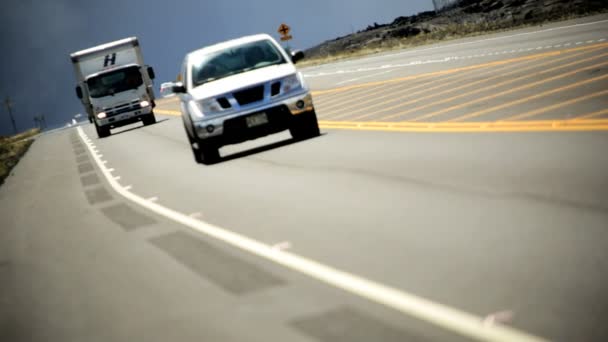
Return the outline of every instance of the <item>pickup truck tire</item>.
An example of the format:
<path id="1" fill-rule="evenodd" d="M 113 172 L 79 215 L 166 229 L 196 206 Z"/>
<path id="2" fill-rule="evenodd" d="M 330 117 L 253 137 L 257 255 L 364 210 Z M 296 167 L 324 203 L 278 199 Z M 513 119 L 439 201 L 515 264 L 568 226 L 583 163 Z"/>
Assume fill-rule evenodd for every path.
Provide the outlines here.
<path id="1" fill-rule="evenodd" d="M 184 124 L 185 131 L 196 163 L 203 164 L 210 164 L 216 162 L 220 159 L 219 151 L 218 147 L 211 142 L 204 142 L 200 139 L 192 136 Z"/>
<path id="2" fill-rule="evenodd" d="M 156 123 L 156 119 L 154 113 L 151 113 L 142 117 L 142 121 L 145 126 L 150 125 Z"/>
<path id="3" fill-rule="evenodd" d="M 98 126 L 95 122 L 95 126 L 97 134 L 99 138 L 104 138 L 110 136 L 111 132 L 109 127 L 103 127 Z"/>
<path id="4" fill-rule="evenodd" d="M 219 148 L 212 143 L 206 142 L 202 142 L 200 139 L 198 143 L 199 148 L 198 150 L 199 154 L 200 162 L 201 163 L 206 165 L 215 163 L 220 160 Z"/>
<path id="5" fill-rule="evenodd" d="M 311 111 L 294 116 L 291 125 L 289 129 L 292 136 L 295 140 L 302 140 L 314 137 L 321 135 L 320 134 L 316 113 L 315 111 Z"/>

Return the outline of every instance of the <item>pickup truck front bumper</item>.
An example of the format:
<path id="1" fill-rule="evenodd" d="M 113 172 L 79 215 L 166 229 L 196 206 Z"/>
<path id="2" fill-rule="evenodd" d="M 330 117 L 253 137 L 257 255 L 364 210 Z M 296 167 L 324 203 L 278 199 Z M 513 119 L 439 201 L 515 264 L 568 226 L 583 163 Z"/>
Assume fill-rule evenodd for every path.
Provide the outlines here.
<path id="1" fill-rule="evenodd" d="M 293 121 L 294 117 L 308 113 L 314 112 L 314 107 L 312 97 L 308 91 L 280 99 L 280 100 L 269 102 L 263 102 L 261 105 L 255 106 L 239 112 L 226 115 L 216 115 L 201 119 L 193 122 L 196 135 L 201 139 L 210 139 L 216 141 L 221 144 L 226 144 L 237 143 L 275 133 L 289 128 Z M 261 124 L 259 119 L 255 126 L 251 126 L 252 122 L 246 118 L 260 115 L 265 116 L 266 122 L 262 119 Z"/>

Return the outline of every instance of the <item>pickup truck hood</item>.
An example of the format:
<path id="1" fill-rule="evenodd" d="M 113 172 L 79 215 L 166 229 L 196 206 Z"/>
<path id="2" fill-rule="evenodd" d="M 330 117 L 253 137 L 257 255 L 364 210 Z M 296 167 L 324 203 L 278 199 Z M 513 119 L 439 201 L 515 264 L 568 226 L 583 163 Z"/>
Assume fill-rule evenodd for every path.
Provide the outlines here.
<path id="1" fill-rule="evenodd" d="M 284 77 L 291 75 L 296 73 L 296 68 L 291 64 L 285 63 L 283 64 L 270 66 L 234 75 L 204 84 L 197 87 L 190 91 L 191 96 L 196 100 L 199 100 L 213 97 L 230 92 Z"/>

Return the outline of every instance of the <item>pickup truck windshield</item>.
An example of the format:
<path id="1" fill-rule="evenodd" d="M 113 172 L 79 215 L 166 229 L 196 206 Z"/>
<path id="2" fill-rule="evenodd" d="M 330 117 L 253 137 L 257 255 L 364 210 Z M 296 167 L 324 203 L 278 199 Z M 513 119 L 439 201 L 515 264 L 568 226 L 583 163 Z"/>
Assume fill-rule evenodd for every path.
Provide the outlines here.
<path id="1" fill-rule="evenodd" d="M 203 56 L 192 64 L 192 81 L 194 87 L 216 80 L 236 74 L 272 65 L 281 64 L 286 62 L 283 56 L 271 42 L 267 40 L 256 41 L 209 54 Z"/>
<path id="2" fill-rule="evenodd" d="M 93 98 L 97 98 L 111 95 L 131 89 L 135 89 L 143 84 L 139 66 L 133 66 L 106 73 L 93 77 L 87 80 L 90 96 Z"/>

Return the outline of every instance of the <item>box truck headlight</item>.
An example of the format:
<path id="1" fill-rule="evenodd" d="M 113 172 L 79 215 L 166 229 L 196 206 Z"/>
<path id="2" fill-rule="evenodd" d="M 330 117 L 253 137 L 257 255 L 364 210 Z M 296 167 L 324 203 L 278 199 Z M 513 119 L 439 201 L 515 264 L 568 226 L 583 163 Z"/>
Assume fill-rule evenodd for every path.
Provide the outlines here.
<path id="1" fill-rule="evenodd" d="M 97 116 L 99 119 L 103 119 L 106 118 L 107 115 L 106 112 L 99 112 L 97 115 Z"/>
<path id="2" fill-rule="evenodd" d="M 145 100 L 140 102 L 140 105 L 143 109 L 143 107 L 147 107 L 151 104 L 147 101 Z"/>

